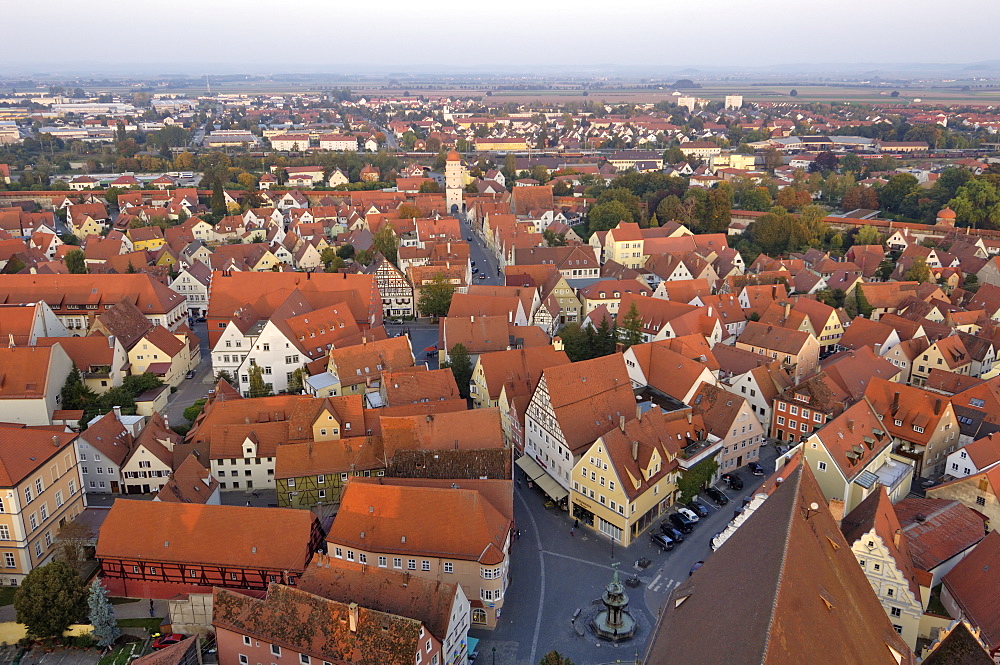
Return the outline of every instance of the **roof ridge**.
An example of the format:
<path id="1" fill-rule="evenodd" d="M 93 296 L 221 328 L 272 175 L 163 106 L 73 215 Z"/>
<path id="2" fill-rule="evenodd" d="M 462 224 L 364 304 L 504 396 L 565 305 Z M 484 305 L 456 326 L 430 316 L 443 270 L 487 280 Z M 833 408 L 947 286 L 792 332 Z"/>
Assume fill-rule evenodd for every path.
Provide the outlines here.
<path id="1" fill-rule="evenodd" d="M 773 587 L 774 593 L 771 605 L 766 634 L 769 635 L 774 625 L 778 604 L 778 599 L 787 564 L 789 545 L 794 519 L 793 515 L 786 523 L 781 560 L 777 578 Z M 803 474 L 801 469 L 793 470 L 794 481 L 791 477 L 784 482 L 796 482 L 795 492 L 796 498 L 800 497 L 800 490 Z M 768 659 L 768 650 L 772 640 L 766 639 L 760 663 L 764 665 Z M 790 510 L 794 512 L 798 506 L 798 500 L 790 502 Z"/>

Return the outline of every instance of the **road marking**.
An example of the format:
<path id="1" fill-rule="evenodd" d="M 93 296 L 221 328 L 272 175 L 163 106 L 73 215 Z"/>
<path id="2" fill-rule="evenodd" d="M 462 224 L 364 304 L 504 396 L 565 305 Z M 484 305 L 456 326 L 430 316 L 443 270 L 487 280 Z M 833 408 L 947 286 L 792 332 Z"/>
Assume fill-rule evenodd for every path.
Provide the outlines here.
<path id="1" fill-rule="evenodd" d="M 539 581 L 539 594 L 538 609 L 529 663 L 535 663 L 542 616 L 542 610 L 544 602 L 545 590 L 545 567 L 541 541 L 537 524 L 535 519 L 526 501 L 521 494 L 514 492 L 521 503 L 531 522 L 536 542 L 539 552 L 539 562 L 540 566 Z"/>
<path id="2" fill-rule="evenodd" d="M 583 559 L 556 552 L 545 550 L 541 551 L 546 554 L 567 559 L 586 564 L 610 570 L 617 570 L 612 566 L 606 565 Z"/>
<path id="3" fill-rule="evenodd" d="M 652 589 L 655 584 L 660 580 L 662 574 L 658 574 L 650 583 L 647 588 Z"/>

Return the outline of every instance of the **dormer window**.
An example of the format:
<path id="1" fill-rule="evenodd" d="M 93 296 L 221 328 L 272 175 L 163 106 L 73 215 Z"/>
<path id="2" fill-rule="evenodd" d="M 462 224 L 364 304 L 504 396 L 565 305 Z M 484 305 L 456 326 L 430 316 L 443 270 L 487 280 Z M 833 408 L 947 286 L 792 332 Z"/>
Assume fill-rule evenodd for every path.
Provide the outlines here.
<path id="1" fill-rule="evenodd" d="M 894 425 L 897 426 L 902 426 L 902 420 L 896 419 L 894 421 Z"/>

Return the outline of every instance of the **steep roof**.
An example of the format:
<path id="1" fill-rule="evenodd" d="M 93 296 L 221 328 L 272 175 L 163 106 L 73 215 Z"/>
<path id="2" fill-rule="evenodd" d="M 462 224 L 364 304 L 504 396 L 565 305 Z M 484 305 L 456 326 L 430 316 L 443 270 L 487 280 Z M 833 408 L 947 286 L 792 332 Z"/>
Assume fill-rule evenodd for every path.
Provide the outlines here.
<path id="1" fill-rule="evenodd" d="M 487 408 L 435 414 L 394 417 L 381 417 L 381 433 L 386 455 L 391 458 L 398 450 L 461 450 L 500 449 L 504 447 L 499 409 Z"/>
<path id="2" fill-rule="evenodd" d="M 530 394 L 534 389 L 546 367 L 569 364 L 570 360 L 564 351 L 558 351 L 551 345 L 485 353 L 479 356 L 478 362 L 483 372 L 491 401 L 499 399 L 501 391 L 506 385 L 508 397 L 512 397 L 516 394 Z"/>
<path id="3" fill-rule="evenodd" d="M 868 463 L 887 447 L 892 445 L 893 438 L 889 435 L 879 416 L 866 399 L 862 399 L 813 434 L 825 447 L 845 478 L 851 479 L 864 470 Z"/>
<path id="4" fill-rule="evenodd" d="M 331 601 L 295 588 L 274 584 L 269 587 L 266 599 L 260 599 L 218 588 L 214 590 L 212 623 L 215 628 L 253 637 L 325 661 L 341 664 L 376 665 L 384 663 L 394 665 L 409 665 L 420 650 L 421 622 L 361 607 L 357 608 L 356 630 L 351 630 L 351 604 Z"/>
<path id="5" fill-rule="evenodd" d="M 495 565 L 502 562 L 512 523 L 481 493 L 473 489 L 432 487 L 397 484 L 394 479 L 374 479 L 354 478 L 349 481 L 342 495 L 340 507 L 327 537 L 328 542 L 356 547 L 370 551 L 405 554 L 424 553 L 439 557 L 475 561 L 488 565 Z M 511 481 L 493 481 L 505 484 L 512 492 Z M 426 528 L 428 524 L 436 525 L 432 529 Z"/>
<path id="6" fill-rule="evenodd" d="M 365 608 L 421 621 L 433 635 L 443 642 L 446 638 L 453 604 L 460 585 L 437 580 L 432 580 L 405 573 L 369 567 L 365 569 L 360 565 L 349 567 L 340 561 L 337 566 L 310 566 L 295 585 L 298 589 L 327 599 L 344 603 L 354 602 Z"/>
<path id="7" fill-rule="evenodd" d="M 54 353 L 58 355 L 58 351 L 53 351 L 57 346 L 61 352 L 61 345 L 53 345 L 52 347 L 37 346 L 33 347 L 0 347 L 0 399 L 39 399 L 46 395 L 50 388 L 47 384 L 49 367 Z M 61 389 L 60 385 L 55 389 Z"/>
<path id="8" fill-rule="evenodd" d="M 81 433 L 80 438 L 88 443 L 114 464 L 121 466 L 131 451 L 133 442 L 133 436 L 121 423 L 114 412 L 109 412 L 90 425 L 85 431 Z"/>
<path id="9" fill-rule="evenodd" d="M 220 484 L 207 468 L 198 462 L 196 456 L 190 455 L 173 471 L 170 479 L 161 489 L 154 499 L 163 502 L 206 503 Z"/>
<path id="10" fill-rule="evenodd" d="M 904 499 L 893 506 L 906 538 L 914 565 L 921 570 L 931 571 L 937 566 L 982 540 L 985 534 L 984 518 L 980 514 L 956 500 L 911 497 Z"/>
<path id="11" fill-rule="evenodd" d="M 0 427 L 0 487 L 13 488 L 30 475 L 43 468 L 50 459 L 62 453 L 76 438 L 76 434 L 69 432 L 62 432 L 47 428 L 36 428 L 3 423 Z"/>
<path id="12" fill-rule="evenodd" d="M 739 343 L 792 355 L 797 355 L 812 337 L 811 333 L 768 325 L 750 320 L 738 338 Z"/>
<path id="13" fill-rule="evenodd" d="M 980 636 L 992 648 L 1000 647 L 1000 596 L 995 592 L 1000 586 L 1000 566 L 996 565 L 1000 557 L 1000 532 L 992 531 L 963 559 L 943 578 L 943 583 L 970 622 L 982 631 Z"/>
<path id="14" fill-rule="evenodd" d="M 995 662 L 979 641 L 970 631 L 966 623 L 962 621 L 954 624 L 945 637 L 936 644 L 932 645 L 921 661 L 922 665 L 995 665 Z"/>
<path id="15" fill-rule="evenodd" d="M 636 403 L 622 353 L 548 368 L 543 371 L 548 397 L 568 447 L 574 452 L 591 443 L 603 434 L 618 425 L 622 416 L 628 421 L 636 416 Z"/>
<path id="16" fill-rule="evenodd" d="M 827 508 L 821 490 L 806 465 L 798 467 L 703 566 L 673 591 L 662 613 L 643 662 L 649 665 L 738 663 L 772 665 L 814 662 L 836 665 L 913 663 L 912 653 L 894 629 Z M 705 631 L 706 625 L 725 625 L 726 631 Z"/>
<path id="17" fill-rule="evenodd" d="M 920 598 L 920 585 L 917 579 L 907 539 L 897 518 L 885 487 L 880 486 L 842 519 L 841 528 L 848 543 L 853 544 L 873 531 L 882 541 L 907 583 L 915 598 Z"/>
<path id="18" fill-rule="evenodd" d="M 389 371 L 413 366 L 414 358 L 407 335 L 338 348 L 331 349 L 329 359 L 329 368 L 331 373 L 335 372 L 344 386 L 359 384 L 371 379 L 377 379 L 383 371 Z"/>
<path id="19" fill-rule="evenodd" d="M 316 519 L 311 513 L 292 509 L 215 505 L 178 502 L 144 501 L 122 499 L 114 503 L 101 527 L 96 554 L 99 559 L 114 558 L 121 559 L 186 563 L 197 562 L 241 568 L 248 567 L 284 570 L 302 570 L 311 556 L 310 543 L 312 530 Z M 273 536 L 278 533 L 282 534 L 281 539 Z"/>

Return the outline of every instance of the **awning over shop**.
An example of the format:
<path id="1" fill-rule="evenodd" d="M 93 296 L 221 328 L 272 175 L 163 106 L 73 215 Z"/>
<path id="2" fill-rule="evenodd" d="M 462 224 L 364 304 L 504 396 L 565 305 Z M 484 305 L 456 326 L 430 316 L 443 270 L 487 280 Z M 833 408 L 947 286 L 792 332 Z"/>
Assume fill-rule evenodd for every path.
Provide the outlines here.
<path id="1" fill-rule="evenodd" d="M 525 473 L 529 479 L 537 484 L 545 494 L 555 501 L 560 501 L 564 499 L 568 496 L 568 492 L 556 481 L 546 473 L 536 461 L 527 455 L 523 455 L 515 462 Z"/>

